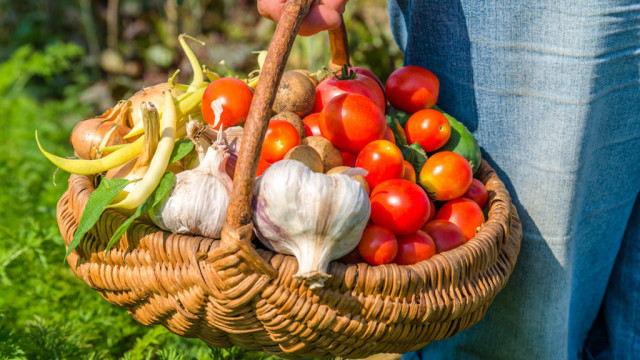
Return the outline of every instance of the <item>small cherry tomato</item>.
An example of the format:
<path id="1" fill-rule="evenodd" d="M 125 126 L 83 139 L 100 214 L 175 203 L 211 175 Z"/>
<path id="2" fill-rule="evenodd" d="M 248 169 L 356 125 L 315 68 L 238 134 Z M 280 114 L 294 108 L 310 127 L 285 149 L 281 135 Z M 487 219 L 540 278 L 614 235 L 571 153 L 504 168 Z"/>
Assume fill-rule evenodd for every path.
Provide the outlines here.
<path id="1" fill-rule="evenodd" d="M 394 71 L 389 77 L 385 85 L 387 98 L 389 102 L 394 108 L 402 110 L 408 113 L 414 113 L 422 109 L 432 108 L 437 102 L 439 91 L 439 80 L 431 71 L 417 66 L 408 65 L 400 68 Z"/>
<path id="2" fill-rule="evenodd" d="M 461 230 L 454 224 L 445 220 L 434 220 L 427 223 L 422 229 L 424 231 L 433 239 L 438 253 L 440 253 L 457 247 L 465 243 L 465 237 Z"/>
<path id="3" fill-rule="evenodd" d="M 387 126 L 385 131 L 383 139 L 391 142 L 394 144 L 396 144 L 394 135 L 389 126 Z"/>
<path id="4" fill-rule="evenodd" d="M 428 222 L 432 221 L 435 217 L 436 212 L 436 208 L 434 202 L 430 199 L 429 198 L 430 211 L 430 215 L 428 220 L 426 221 Z"/>
<path id="5" fill-rule="evenodd" d="M 481 209 L 475 201 L 465 198 L 460 198 L 446 202 L 438 211 L 435 218 L 438 220 L 446 220 L 451 222 L 461 229 L 467 241 L 475 236 L 476 231 L 484 222 L 484 215 Z"/>
<path id="6" fill-rule="evenodd" d="M 436 246 L 432 238 L 424 232 L 420 230 L 412 234 L 397 237 L 398 245 L 398 251 L 394 262 L 400 265 L 411 265 L 430 258 L 436 254 Z"/>
<path id="7" fill-rule="evenodd" d="M 319 119 L 321 115 L 321 113 L 317 112 L 319 113 L 313 113 L 308 115 L 303 119 L 302 120 L 305 126 L 307 136 L 322 136 L 322 134 L 319 127 Z"/>
<path id="8" fill-rule="evenodd" d="M 389 230 L 381 226 L 376 225 L 372 225 L 364 229 L 362 237 L 357 247 L 359 253 L 366 262 L 372 265 L 378 265 L 391 263 L 396 257 L 398 249 L 398 244 L 395 235 Z"/>
<path id="9" fill-rule="evenodd" d="M 256 175 L 256 177 L 260 176 L 269 168 L 271 164 L 270 164 L 261 158 L 259 158 L 258 161 L 258 165 Z"/>
<path id="10" fill-rule="evenodd" d="M 472 169 L 467 160 L 459 154 L 448 151 L 442 151 L 434 154 L 428 158 L 420 172 L 419 179 L 420 183 L 426 188 L 430 197 L 435 200 L 449 200 L 457 198 L 463 195 L 468 189 L 471 184 L 473 177 Z"/>
<path id="11" fill-rule="evenodd" d="M 416 184 L 403 179 L 391 179 L 383 182 L 376 186 L 372 192 L 370 197 L 371 205 L 371 219 L 375 224 L 383 226 L 390 230 L 394 233 L 400 235 L 405 235 L 414 233 L 424 225 L 429 217 L 430 207 L 428 202 L 428 198 L 424 191 Z"/>
<path id="12" fill-rule="evenodd" d="M 355 167 L 356 160 L 357 156 L 351 153 L 347 152 L 341 152 L 343 159 L 343 166 Z"/>
<path id="13" fill-rule="evenodd" d="M 219 121 L 223 124 L 224 128 L 237 125 L 245 121 L 248 115 L 253 95 L 252 89 L 245 83 L 239 79 L 231 78 L 221 78 L 214 81 L 208 85 L 204 92 L 201 104 L 201 111 L 204 119 L 207 124 L 212 125 L 216 130 L 221 126 L 216 121 L 216 117 L 213 108 L 213 102 L 218 101 L 222 108 Z"/>
<path id="14" fill-rule="evenodd" d="M 404 161 L 400 149 L 388 140 L 377 140 L 368 144 L 361 150 L 356 159 L 355 167 L 363 168 L 369 172 L 365 177 L 372 190 L 380 183 L 386 180 L 393 179 L 398 179 L 402 178 L 404 171 Z"/>
<path id="15" fill-rule="evenodd" d="M 410 117 L 405 126 L 405 131 L 409 144 L 418 143 L 421 145 L 425 152 L 432 152 L 440 148 L 446 144 L 450 137 L 451 131 L 451 127 L 449 122 L 441 112 L 431 109 L 425 109 L 417 112 Z"/>
<path id="16" fill-rule="evenodd" d="M 404 171 L 403 176 L 402 178 L 410 181 L 414 183 L 416 183 L 416 175 L 415 170 L 411 164 L 408 161 L 404 160 Z"/>
<path id="17" fill-rule="evenodd" d="M 488 193 L 486 188 L 484 184 L 479 180 L 474 178 L 468 190 L 462 197 L 470 199 L 474 201 L 479 205 L 481 209 L 484 209 L 488 199 Z"/>
<path id="18" fill-rule="evenodd" d="M 301 140 L 298 132 L 293 125 L 283 120 L 270 120 L 262 146 L 261 158 L 270 164 L 283 159 L 287 152 L 294 147 L 300 145 Z"/>
<path id="19" fill-rule="evenodd" d="M 362 95 L 348 93 L 339 95 L 332 99 L 325 107 L 319 120 L 319 127 L 323 136 L 339 149 L 353 153 L 357 153 L 370 142 L 377 140 L 382 139 L 386 130 L 386 119 L 384 113 L 368 98 Z"/>

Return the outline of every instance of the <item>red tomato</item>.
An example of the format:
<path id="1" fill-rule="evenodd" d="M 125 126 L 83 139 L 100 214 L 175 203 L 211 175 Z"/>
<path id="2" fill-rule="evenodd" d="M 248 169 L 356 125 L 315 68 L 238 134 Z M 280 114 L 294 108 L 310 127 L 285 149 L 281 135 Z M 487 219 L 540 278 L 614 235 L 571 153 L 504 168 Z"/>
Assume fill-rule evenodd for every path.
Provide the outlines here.
<path id="1" fill-rule="evenodd" d="M 270 164 L 261 158 L 259 158 L 258 163 L 257 171 L 256 173 L 256 177 L 260 176 L 269 168 L 271 164 Z"/>
<path id="2" fill-rule="evenodd" d="M 430 199 L 429 198 L 430 211 L 430 215 L 428 220 L 427 220 L 428 222 L 432 221 L 435 217 L 436 212 L 436 208 L 434 202 Z"/>
<path id="3" fill-rule="evenodd" d="M 394 262 L 400 265 L 411 265 L 430 258 L 436 254 L 436 246 L 432 238 L 424 232 L 420 230 L 412 234 L 397 237 L 398 245 L 398 251 Z"/>
<path id="4" fill-rule="evenodd" d="M 434 154 L 428 158 L 420 172 L 419 179 L 420 183 L 426 188 L 430 197 L 435 200 L 449 200 L 457 198 L 463 195 L 468 189 L 471 184 L 473 177 L 472 171 L 468 161 L 462 156 L 456 153 L 448 151 L 442 151 Z"/>
<path id="5" fill-rule="evenodd" d="M 368 144 L 361 150 L 356 159 L 355 167 L 363 168 L 369 172 L 365 177 L 371 189 L 374 189 L 380 183 L 386 180 L 393 179 L 398 179 L 402 178 L 404 171 L 404 161 L 400 149 L 388 140 L 377 140 Z"/>
<path id="6" fill-rule="evenodd" d="M 351 153 L 347 152 L 341 152 L 343 159 L 343 166 L 355 167 L 356 160 L 357 156 Z"/>
<path id="7" fill-rule="evenodd" d="M 219 121 L 221 121 L 224 127 L 228 127 L 237 125 L 245 121 L 248 115 L 253 95 L 252 89 L 245 83 L 239 79 L 231 78 L 221 78 L 208 85 L 204 92 L 201 104 L 201 111 L 205 121 L 217 129 L 221 126 L 217 123 L 212 103 L 217 100 L 221 103 L 222 109 Z"/>
<path id="8" fill-rule="evenodd" d="M 372 192 L 370 197 L 371 205 L 371 219 L 375 224 L 383 226 L 387 228 L 396 234 L 401 235 L 405 235 L 414 233 L 424 225 L 429 217 L 430 213 L 430 209 L 427 196 L 423 190 L 416 184 L 403 179 L 391 179 L 383 182 L 376 186 Z"/>
<path id="9" fill-rule="evenodd" d="M 431 109 L 425 109 L 417 112 L 409 118 L 405 126 L 405 131 L 409 144 L 419 143 L 426 152 L 433 152 L 446 144 L 450 137 L 451 131 L 451 127 L 449 122 L 441 112 Z"/>
<path id="10" fill-rule="evenodd" d="M 383 138 L 386 127 L 386 119 L 384 113 L 368 98 L 362 95 L 354 94 L 343 94 L 337 96 L 326 105 L 319 120 L 319 125 L 322 135 L 326 138 L 331 141 L 333 145 L 342 150 L 356 154 L 369 143 Z"/>
<path id="11" fill-rule="evenodd" d="M 422 229 L 424 231 L 433 239 L 438 253 L 440 253 L 457 247 L 465 243 L 465 237 L 461 230 L 454 224 L 445 220 L 434 220 L 427 223 Z"/>
<path id="12" fill-rule="evenodd" d="M 408 161 L 404 160 L 404 170 L 403 177 L 401 178 L 411 181 L 411 182 L 416 183 L 416 175 L 415 170 L 411 164 Z"/>
<path id="13" fill-rule="evenodd" d="M 301 140 L 298 132 L 293 125 L 283 120 L 270 120 L 262 146 L 261 158 L 270 164 L 283 159 L 287 152 L 294 147 L 300 145 Z"/>
<path id="14" fill-rule="evenodd" d="M 316 87 L 316 100 L 314 112 L 319 112 L 323 110 L 332 99 L 341 94 L 348 93 L 363 95 L 373 101 L 384 114 L 386 105 L 386 101 L 383 90 L 379 87 L 375 80 L 365 75 L 357 74 L 351 79 L 341 80 L 334 76 L 323 81 Z"/>
<path id="15" fill-rule="evenodd" d="M 475 236 L 476 231 L 485 221 L 482 210 L 475 201 L 465 198 L 460 198 L 446 202 L 438 211 L 435 218 L 438 220 L 447 220 L 453 223 L 461 229 L 467 241 Z"/>
<path id="16" fill-rule="evenodd" d="M 479 180 L 474 178 L 468 190 L 462 197 L 470 199 L 476 202 L 480 206 L 483 210 L 488 200 L 488 193 L 486 188 L 484 184 Z"/>
<path id="17" fill-rule="evenodd" d="M 387 97 L 390 103 L 394 108 L 402 110 L 408 113 L 414 113 L 422 109 L 432 108 L 437 102 L 439 91 L 439 80 L 431 71 L 417 66 L 405 66 L 394 71 L 388 78 L 385 86 Z"/>
<path id="18" fill-rule="evenodd" d="M 373 72 L 365 68 L 357 66 L 351 67 L 351 69 L 355 71 L 359 74 L 369 77 L 376 81 L 380 87 L 383 92 L 384 92 L 384 86 L 382 82 L 379 79 Z"/>
<path id="19" fill-rule="evenodd" d="M 357 247 L 359 253 L 366 262 L 372 265 L 378 265 L 391 263 L 396 256 L 398 249 L 398 244 L 395 235 L 389 230 L 381 226 L 376 225 L 372 225 L 364 229 L 362 237 Z"/>
<path id="20" fill-rule="evenodd" d="M 303 119 L 302 120 L 305 125 L 307 136 L 322 136 L 322 134 L 319 127 L 319 120 L 321 116 L 321 113 L 317 112 L 319 113 L 313 113 L 308 115 Z"/>
<path id="21" fill-rule="evenodd" d="M 396 145 L 395 138 L 391 129 L 389 126 L 387 126 L 385 131 L 383 139 L 391 142 Z"/>

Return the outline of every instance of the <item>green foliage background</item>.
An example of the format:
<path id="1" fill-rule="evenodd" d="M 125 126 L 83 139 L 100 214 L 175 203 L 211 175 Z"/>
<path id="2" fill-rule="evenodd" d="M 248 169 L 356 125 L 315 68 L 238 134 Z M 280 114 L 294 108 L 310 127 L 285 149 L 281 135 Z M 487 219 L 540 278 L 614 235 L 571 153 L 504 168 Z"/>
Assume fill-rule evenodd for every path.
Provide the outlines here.
<path id="1" fill-rule="evenodd" d="M 177 34 L 185 32 L 206 41 L 207 46 L 195 49 L 201 61 L 213 69 L 225 73 L 218 64 L 223 58 L 238 74 L 246 74 L 257 66 L 251 51 L 266 49 L 274 28 L 272 23 L 259 17 L 253 1 L 211 0 L 174 0 L 162 1 L 106 0 L 14 1 L 0 0 L 0 161 L 0 253 L 0 359 L 268 359 L 274 357 L 237 348 L 213 349 L 198 340 L 181 338 L 158 326 L 146 327 L 134 322 L 124 309 L 109 304 L 76 277 L 64 261 L 65 248 L 55 220 L 56 203 L 66 188 L 67 174 L 58 171 L 38 152 L 34 138 L 36 128 L 45 148 L 57 154 L 72 154 L 68 140 L 72 128 L 80 120 L 98 114 L 143 86 L 165 81 L 176 68 L 182 68 L 181 79 L 189 79 L 186 59 L 177 46 Z M 388 29 L 385 0 L 350 2 L 345 15 L 351 42 L 352 63 L 369 67 L 383 79 L 401 63 L 401 54 L 394 45 Z M 298 39 L 289 62 L 290 67 L 317 70 L 327 63 L 329 53 L 326 33 Z"/>

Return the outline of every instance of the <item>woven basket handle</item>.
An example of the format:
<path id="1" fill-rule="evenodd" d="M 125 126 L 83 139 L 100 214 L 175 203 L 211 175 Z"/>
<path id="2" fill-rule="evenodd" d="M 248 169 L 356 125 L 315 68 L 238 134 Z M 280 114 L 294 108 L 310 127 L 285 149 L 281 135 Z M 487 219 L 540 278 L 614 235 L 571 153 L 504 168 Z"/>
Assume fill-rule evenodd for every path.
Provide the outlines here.
<path id="1" fill-rule="evenodd" d="M 221 241 L 224 247 L 235 249 L 243 253 L 242 257 L 253 269 L 273 278 L 277 275 L 274 268 L 259 255 L 251 245 L 252 223 L 252 201 L 256 172 L 262 144 L 271 114 L 271 110 L 280 80 L 284 71 L 288 57 L 302 21 L 308 12 L 313 0 L 288 0 L 269 46 L 268 51 L 253 98 L 248 116 L 244 128 L 244 133 L 234 175 L 233 187 L 225 225 Z M 330 35 L 332 50 L 332 59 L 331 63 L 338 67 L 348 61 L 347 39 L 344 24 L 340 28 L 330 31 Z"/>

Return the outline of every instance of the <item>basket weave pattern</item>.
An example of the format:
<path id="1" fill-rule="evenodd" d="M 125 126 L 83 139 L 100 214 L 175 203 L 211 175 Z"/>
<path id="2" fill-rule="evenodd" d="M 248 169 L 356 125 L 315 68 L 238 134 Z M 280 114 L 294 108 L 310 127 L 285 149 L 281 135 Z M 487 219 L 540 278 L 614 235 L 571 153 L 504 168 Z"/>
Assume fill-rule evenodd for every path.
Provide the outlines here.
<path id="1" fill-rule="evenodd" d="M 278 272 L 274 280 L 251 266 L 250 255 L 239 246 L 223 246 L 220 241 L 199 237 L 172 234 L 141 222 L 135 222 L 114 249 L 105 254 L 104 250 L 110 237 L 126 218 L 115 211 L 107 211 L 67 259 L 76 275 L 110 302 L 125 307 L 136 320 L 147 325 L 160 324 L 179 335 L 199 338 L 211 345 L 221 347 L 237 345 L 247 349 L 260 350 L 288 358 L 336 356 L 356 358 L 384 352 L 399 353 L 417 349 L 433 341 L 452 336 L 478 322 L 484 315 L 493 298 L 505 285 L 514 267 L 521 241 L 521 224 L 504 185 L 487 163 L 483 163 L 477 175 L 489 191 L 489 217 L 475 238 L 462 246 L 414 265 L 406 266 L 395 265 L 371 266 L 365 264 L 349 265 L 333 262 L 328 269 L 332 277 L 322 289 L 309 290 L 292 277 L 298 271 L 296 258 L 260 249 L 256 252 Z M 92 177 L 71 175 L 69 188 L 58 203 L 58 223 L 67 246 L 71 240 L 93 187 Z M 230 236 L 249 237 L 253 233 L 249 224 Z"/>

